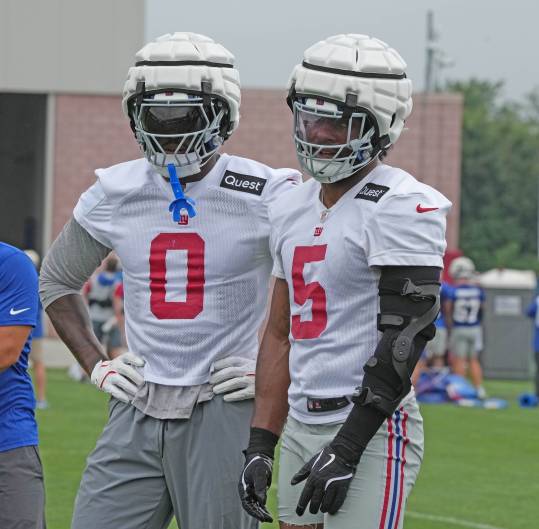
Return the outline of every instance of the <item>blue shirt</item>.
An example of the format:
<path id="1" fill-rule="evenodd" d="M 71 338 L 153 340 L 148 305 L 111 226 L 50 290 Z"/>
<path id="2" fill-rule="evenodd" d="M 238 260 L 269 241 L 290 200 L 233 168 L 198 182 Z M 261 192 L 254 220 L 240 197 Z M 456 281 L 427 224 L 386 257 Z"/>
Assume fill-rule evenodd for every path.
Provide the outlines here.
<path id="1" fill-rule="evenodd" d="M 448 297 L 448 294 L 450 289 L 449 284 L 442 282 L 440 292 L 440 302 L 442 307 L 444 302 Z M 436 328 L 445 328 L 446 326 L 444 317 L 442 309 L 440 310 L 436 319 L 434 322 Z"/>
<path id="2" fill-rule="evenodd" d="M 38 445 L 38 435 L 34 412 L 35 401 L 32 382 L 27 370 L 31 341 L 31 332 L 16 363 L 0 373 L 0 452 L 23 446 Z M 0 243 L 0 326 L 35 326 L 38 312 L 38 277 L 33 263 L 23 252 L 7 244 Z"/>
<path id="3" fill-rule="evenodd" d="M 535 328 L 533 345 L 534 351 L 539 352 L 539 313 L 538 309 L 539 301 L 539 295 L 534 300 L 529 306 L 527 310 L 527 314 L 529 317 L 534 319 L 534 326 Z"/>
<path id="4" fill-rule="evenodd" d="M 477 326 L 481 324 L 481 310 L 485 295 L 483 289 L 477 286 L 468 284 L 463 284 L 449 287 L 447 297 L 453 301 L 453 315 L 452 313 L 453 325 L 456 327 L 467 326 L 465 327 Z"/>

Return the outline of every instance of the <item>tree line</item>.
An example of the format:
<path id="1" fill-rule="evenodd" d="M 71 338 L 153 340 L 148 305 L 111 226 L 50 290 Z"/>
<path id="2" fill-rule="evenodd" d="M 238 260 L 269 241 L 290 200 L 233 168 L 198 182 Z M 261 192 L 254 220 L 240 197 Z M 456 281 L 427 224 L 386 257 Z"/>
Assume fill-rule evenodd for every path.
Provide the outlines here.
<path id="1" fill-rule="evenodd" d="M 502 267 L 539 270 L 539 262 L 537 258 L 539 166 L 539 91 L 534 91 L 520 101 L 508 101 L 503 98 L 503 83 L 472 79 L 465 82 L 449 82 L 446 90 L 461 93 L 464 99 L 462 142 L 460 246 L 464 253 L 475 261 L 477 268 L 482 271 L 496 267 Z"/>

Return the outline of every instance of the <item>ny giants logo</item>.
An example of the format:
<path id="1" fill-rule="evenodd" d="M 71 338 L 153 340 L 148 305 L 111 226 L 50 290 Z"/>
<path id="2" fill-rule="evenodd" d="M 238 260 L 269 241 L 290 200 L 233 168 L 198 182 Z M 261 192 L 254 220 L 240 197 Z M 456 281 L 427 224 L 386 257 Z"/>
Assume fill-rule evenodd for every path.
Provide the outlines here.
<path id="1" fill-rule="evenodd" d="M 315 237 L 317 237 L 321 235 L 323 230 L 323 227 L 319 226 L 317 227 L 315 227 L 314 234 Z"/>
<path id="2" fill-rule="evenodd" d="M 188 222 L 189 218 L 188 214 L 180 214 L 180 219 L 178 223 L 180 225 L 188 225 Z"/>

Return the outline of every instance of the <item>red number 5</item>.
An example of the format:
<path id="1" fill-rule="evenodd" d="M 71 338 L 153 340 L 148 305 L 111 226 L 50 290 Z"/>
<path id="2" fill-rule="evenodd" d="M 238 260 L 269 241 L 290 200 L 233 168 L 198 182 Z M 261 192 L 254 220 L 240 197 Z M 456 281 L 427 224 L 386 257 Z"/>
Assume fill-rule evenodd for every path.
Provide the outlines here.
<path id="1" fill-rule="evenodd" d="M 153 314 L 159 319 L 193 319 L 203 310 L 205 277 L 204 266 L 205 242 L 197 233 L 162 233 L 152 240 L 150 251 L 150 307 Z M 185 301 L 177 302 L 166 301 L 166 251 L 187 250 L 187 273 L 186 296 Z"/>
<path id="2" fill-rule="evenodd" d="M 306 339 L 317 338 L 325 330 L 327 323 L 326 294 L 320 283 L 314 282 L 306 284 L 304 278 L 303 273 L 305 264 L 311 262 L 324 261 L 327 245 L 317 245 L 315 246 L 299 246 L 295 248 L 292 266 L 292 277 L 294 293 L 294 300 L 297 305 L 301 306 L 305 304 L 308 299 L 312 300 L 312 319 L 303 321 L 299 315 L 292 316 L 292 323 L 291 328 L 292 336 L 296 339 Z"/>

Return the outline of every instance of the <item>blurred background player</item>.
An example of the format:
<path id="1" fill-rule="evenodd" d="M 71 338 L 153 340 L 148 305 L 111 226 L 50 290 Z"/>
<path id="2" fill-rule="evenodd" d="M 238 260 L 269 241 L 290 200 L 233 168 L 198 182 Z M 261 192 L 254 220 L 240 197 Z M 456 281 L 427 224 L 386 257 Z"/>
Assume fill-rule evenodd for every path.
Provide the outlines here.
<path id="1" fill-rule="evenodd" d="M 118 330 L 120 336 L 119 341 L 120 343 L 117 349 L 110 352 L 110 357 L 116 357 L 127 349 L 127 343 L 125 331 L 125 322 L 124 299 L 123 279 L 120 279 L 116 286 L 113 296 L 113 306 L 116 323 L 116 327 Z"/>
<path id="2" fill-rule="evenodd" d="M 258 345 L 257 333 L 263 318 L 271 267 L 269 205 L 300 182 L 300 173 L 291 169 L 273 169 L 255 161 L 219 153 L 220 147 L 239 124 L 240 84 L 232 53 L 208 37 L 192 33 L 177 33 L 164 35 L 140 49 L 124 87 L 123 108 L 145 157 L 96 171 L 97 182 L 81 196 L 73 214 L 44 261 L 41 277 L 42 302 L 59 334 L 98 388 L 111 394 L 109 421 L 88 460 L 77 496 L 72 529 L 159 529 L 167 527 L 174 512 L 181 528 L 228 529 L 254 529 L 257 522 L 244 513 L 234 488 L 244 460 L 240 449 L 247 443 L 254 392 L 254 366 Z M 92 329 L 79 289 L 112 248 L 122 263 L 127 352 L 108 362 Z"/>
<path id="3" fill-rule="evenodd" d="M 38 313 L 36 321 L 36 325 L 32 333 L 32 345 L 30 353 L 30 359 L 32 366 L 34 377 L 34 383 L 37 397 L 36 404 L 36 409 L 44 409 L 48 408 L 48 403 L 46 397 L 46 369 L 44 359 L 44 335 L 43 314 L 41 302 L 38 299 Z M 40 256 L 34 249 L 25 250 L 25 254 L 30 258 L 36 269 L 39 275 L 40 261 Z"/>
<path id="4" fill-rule="evenodd" d="M 539 398 L 539 313 L 538 309 L 539 305 L 539 296 L 536 296 L 532 302 L 527 309 L 527 313 L 528 317 L 532 318 L 534 322 L 534 333 L 533 344 L 532 344 L 534 352 L 535 368 L 535 395 Z"/>
<path id="5" fill-rule="evenodd" d="M 32 329 L 36 327 L 38 315 L 38 280 L 35 265 L 23 252 L 9 245 L 0 242 L 0 529 L 45 529 L 44 494 L 43 473 L 38 448 L 38 433 L 34 413 L 35 401 L 31 378 L 28 373 L 28 361 L 32 339 Z"/>
<path id="6" fill-rule="evenodd" d="M 430 367 L 441 368 L 445 366 L 445 356 L 447 351 L 448 341 L 448 336 L 445 321 L 443 303 L 448 295 L 449 289 L 447 283 L 442 283 L 440 291 L 441 307 L 440 311 L 434 323 L 436 329 L 436 333 L 433 339 L 427 343 L 426 350 L 427 359 Z"/>
<path id="7" fill-rule="evenodd" d="M 114 293 L 122 275 L 118 271 L 118 260 L 114 255 L 109 255 L 84 285 L 82 292 L 83 298 L 86 302 L 93 331 L 96 337 L 104 349 L 108 358 L 113 358 L 121 353 L 121 335 L 117 323 L 113 306 Z M 79 363 L 75 361 L 69 366 L 68 375 L 73 379 L 80 382 L 87 382 L 89 378 Z"/>
<path id="8" fill-rule="evenodd" d="M 483 385 L 483 375 L 479 356 L 483 347 L 483 332 L 481 322 L 485 296 L 484 292 L 475 279 L 475 266 L 472 260 L 463 256 L 453 260 L 449 267 L 449 273 L 455 283 L 447 290 L 447 295 L 444 304 L 444 311 L 449 337 L 449 347 L 451 354 L 451 366 L 454 373 L 464 377 L 468 368 L 471 380 L 476 389 L 478 398 L 483 399 L 487 396 Z"/>
<path id="9" fill-rule="evenodd" d="M 400 169 L 385 165 L 379 159 L 398 139 L 412 107 L 412 84 L 406 77 L 404 59 L 384 42 L 364 35 L 350 34 L 331 37 L 310 47 L 291 75 L 288 101 L 294 116 L 294 139 L 300 165 L 313 177 L 271 206 L 275 285 L 268 322 L 257 362 L 255 411 L 239 491 L 245 510 L 263 522 L 272 519 L 265 506 L 267 490 L 271 482 L 274 449 L 282 432 L 279 466 L 278 500 L 280 528 L 285 529 L 325 526 L 329 529 L 402 527 L 406 502 L 419 471 L 423 452 L 423 423 L 409 378 L 426 343 L 434 335 L 434 321 L 439 310 L 439 279 L 444 256 L 446 216 L 452 204 L 441 194 Z"/>
<path id="10" fill-rule="evenodd" d="M 88 304 L 90 319 L 92 324 L 93 331 L 100 343 L 104 346 L 109 358 L 115 358 L 115 350 L 121 346 L 121 336 L 116 323 L 115 314 L 113 303 L 114 293 L 120 281 L 121 276 L 118 272 L 118 259 L 111 255 L 106 258 L 100 270 L 93 274 L 84 287 L 83 292 L 85 298 Z"/>
<path id="11" fill-rule="evenodd" d="M 443 368 L 446 364 L 446 354 L 448 341 L 444 315 L 444 301 L 447 296 L 448 289 L 448 285 L 442 282 L 440 291 L 441 307 L 434 324 L 436 328 L 436 333 L 433 339 L 427 343 L 426 347 L 417 364 L 412 377 L 412 384 L 415 386 L 422 372 L 431 367 L 437 369 Z"/>

